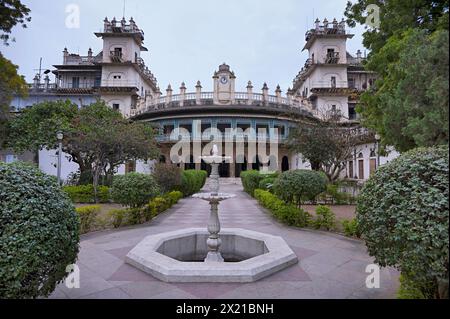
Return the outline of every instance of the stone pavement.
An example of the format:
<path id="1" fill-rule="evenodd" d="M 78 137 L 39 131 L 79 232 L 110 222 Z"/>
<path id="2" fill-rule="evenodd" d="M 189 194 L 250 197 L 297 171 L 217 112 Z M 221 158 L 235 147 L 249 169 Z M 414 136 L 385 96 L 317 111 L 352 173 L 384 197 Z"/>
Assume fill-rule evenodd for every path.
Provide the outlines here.
<path id="1" fill-rule="evenodd" d="M 282 225 L 277 222 L 249 196 L 244 192 L 239 184 L 226 183 L 220 187 L 222 192 L 234 193 L 238 197 L 223 202 L 219 208 L 223 228 L 242 228 L 277 235 L 283 237 L 300 259 L 299 264 L 253 283 L 225 283 L 221 284 L 197 283 L 165 283 L 124 263 L 125 256 L 138 242 L 148 235 L 185 228 L 206 227 L 209 214 L 209 204 L 202 200 L 190 198 L 181 200 L 177 205 L 148 224 L 117 230 L 94 233 L 82 237 L 78 262 L 81 280 L 79 289 L 68 289 L 64 284 L 60 284 L 50 298 L 117 299 L 121 298 L 156 299 L 207 299 L 211 298 L 228 299 L 269 299 L 282 298 L 286 299 L 317 298 L 337 299 L 350 298 L 395 298 L 398 287 L 398 272 L 392 269 L 382 268 L 380 274 L 380 289 L 367 289 L 365 282 L 368 275 L 365 271 L 367 265 L 372 263 L 373 259 L 367 254 L 364 242 L 325 232 L 299 229 Z"/>

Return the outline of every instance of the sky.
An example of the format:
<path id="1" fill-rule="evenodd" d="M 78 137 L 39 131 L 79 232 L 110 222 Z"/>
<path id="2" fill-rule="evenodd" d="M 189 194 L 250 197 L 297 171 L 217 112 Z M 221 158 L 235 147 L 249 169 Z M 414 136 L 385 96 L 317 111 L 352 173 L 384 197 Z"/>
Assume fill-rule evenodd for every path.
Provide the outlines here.
<path id="1" fill-rule="evenodd" d="M 12 35 L 17 40 L 7 47 L 0 43 L 0 51 L 19 66 L 19 73 L 26 77 L 27 82 L 31 82 L 39 67 L 39 59 L 43 58 L 43 69 L 52 69 L 53 65 L 62 64 L 62 51 L 66 46 L 70 52 L 86 56 L 90 46 L 96 55 L 102 48 L 102 41 L 93 34 L 103 28 L 104 17 L 121 19 L 125 8 L 125 18 L 133 17 L 137 24 L 145 33 L 145 45 L 150 52 L 143 52 L 142 56 L 157 79 L 163 93 L 170 82 L 176 92 L 183 81 L 190 92 L 195 91 L 196 82 L 200 79 L 204 91 L 212 91 L 212 75 L 221 63 L 228 63 L 236 75 L 236 91 L 246 91 L 247 82 L 251 80 L 257 92 L 266 81 L 272 93 L 279 84 L 285 93 L 307 58 L 307 53 L 302 51 L 307 30 L 313 28 L 315 18 L 342 19 L 347 0 L 143 0 L 124 0 L 110 0 L 38 0 L 22 0 L 31 10 L 32 21 L 25 30 L 16 26 Z M 364 28 L 358 27 L 350 31 L 356 36 L 348 41 L 347 49 L 353 56 L 359 48 L 363 51 L 362 38 Z M 68 28 L 66 22 L 71 13 L 66 11 L 71 5 L 77 5 L 80 13 L 79 28 Z"/>

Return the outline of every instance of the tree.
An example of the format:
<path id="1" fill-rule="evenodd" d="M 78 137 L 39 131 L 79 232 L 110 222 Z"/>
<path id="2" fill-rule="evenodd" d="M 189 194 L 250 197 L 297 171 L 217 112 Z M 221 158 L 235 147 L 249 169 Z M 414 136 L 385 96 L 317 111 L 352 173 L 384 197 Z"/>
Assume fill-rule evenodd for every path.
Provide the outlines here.
<path id="1" fill-rule="evenodd" d="M 0 0 L 0 30 L 4 32 L 0 34 L 0 38 L 4 43 L 5 45 L 9 45 L 10 35 L 9 35 L 12 31 L 13 27 L 20 23 L 23 28 L 28 28 L 26 23 L 31 21 L 31 17 L 29 17 L 30 10 L 27 6 L 22 4 L 20 0 Z M 14 38 L 11 40 L 14 41 Z"/>
<path id="2" fill-rule="evenodd" d="M 10 106 L 13 95 L 16 94 L 23 96 L 27 96 L 28 90 L 27 85 L 23 76 L 18 76 L 17 71 L 18 67 L 9 60 L 3 57 L 0 51 L 0 147 L 2 146 L 7 134 L 7 122 L 10 117 Z"/>
<path id="3" fill-rule="evenodd" d="M 449 170 L 449 150 L 448 145 L 428 148 L 420 148 L 407 152 L 379 169 L 367 182 L 357 200 L 357 213 L 358 227 L 367 246 L 370 255 L 375 257 L 376 262 L 382 266 L 393 266 L 400 270 L 404 276 L 412 280 L 422 291 L 424 295 L 430 298 L 448 298 L 449 236 L 449 182 L 448 178 Z"/>
<path id="4" fill-rule="evenodd" d="M 378 132 L 382 138 L 382 145 L 392 145 L 399 151 L 405 151 L 418 146 L 430 146 L 438 144 L 447 144 L 449 140 L 448 125 L 448 58 L 448 10 L 449 6 L 448 1 L 428 1 L 424 0 L 410 1 L 390 0 L 386 1 L 376 0 L 360 0 L 353 4 L 349 3 L 345 12 L 350 26 L 354 26 L 358 23 L 365 24 L 366 18 L 366 9 L 369 4 L 377 4 L 380 8 L 380 28 L 370 28 L 363 34 L 365 47 L 371 50 L 365 68 L 377 72 L 378 78 L 373 88 L 362 94 L 357 110 L 362 116 L 362 124 Z"/>
<path id="5" fill-rule="evenodd" d="M 55 149 L 57 145 L 56 135 L 59 130 L 64 133 L 63 146 L 63 151 L 70 156 L 70 160 L 78 164 L 80 169 L 80 175 L 92 174 L 94 187 L 97 188 L 100 174 L 104 172 L 110 177 L 118 166 L 132 160 L 147 160 L 157 157 L 157 150 L 153 135 L 153 129 L 146 124 L 132 122 L 126 119 L 118 112 L 108 107 L 102 100 L 80 109 L 77 105 L 67 101 L 56 101 L 54 102 L 43 102 L 25 110 L 10 122 L 9 146 L 19 152 L 31 149 Z"/>
<path id="6" fill-rule="evenodd" d="M 296 127 L 291 130 L 287 145 L 293 151 L 299 153 L 310 162 L 313 170 L 320 170 L 324 172 L 331 183 L 339 178 L 340 174 L 345 168 L 348 161 L 352 156 L 355 149 L 360 144 L 373 140 L 373 136 L 367 131 L 358 127 L 348 127 L 343 125 L 339 117 L 328 115 L 324 115 L 323 120 L 304 122 L 299 123 Z"/>
<path id="7" fill-rule="evenodd" d="M 73 119 L 72 124 L 73 129 L 69 133 L 67 139 L 67 144 L 91 161 L 91 169 L 93 177 L 93 181 L 95 197 L 97 198 L 97 188 L 99 181 L 100 174 L 104 173 L 111 178 L 116 168 L 120 165 L 128 161 L 141 159 L 148 160 L 158 156 L 152 128 L 146 124 L 128 121 L 118 112 L 110 108 L 103 102 L 97 102 L 79 111 L 77 116 Z"/>

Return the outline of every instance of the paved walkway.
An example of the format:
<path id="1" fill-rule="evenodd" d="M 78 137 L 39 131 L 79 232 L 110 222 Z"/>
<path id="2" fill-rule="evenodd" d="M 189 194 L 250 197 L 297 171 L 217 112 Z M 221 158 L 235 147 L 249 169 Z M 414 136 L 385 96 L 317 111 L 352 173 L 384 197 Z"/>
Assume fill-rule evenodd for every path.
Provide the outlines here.
<path id="1" fill-rule="evenodd" d="M 221 191 L 237 194 L 236 198 L 223 202 L 220 207 L 220 216 L 223 228 L 236 227 L 282 236 L 299 258 L 299 264 L 254 283 L 211 284 L 205 283 L 200 284 L 190 283 L 170 284 L 162 282 L 124 263 L 125 256 L 138 242 L 148 235 L 185 228 L 198 227 L 206 227 L 209 213 L 209 204 L 201 200 L 190 198 L 182 200 L 169 211 L 161 215 L 149 224 L 131 228 L 90 234 L 82 238 L 78 262 L 81 278 L 81 287 L 77 289 L 69 289 L 61 283 L 50 298 L 127 298 L 200 299 L 213 298 L 262 299 L 281 298 L 296 299 L 307 298 L 394 298 L 398 287 L 398 273 L 391 269 L 381 269 L 380 289 L 367 289 L 365 283 L 367 275 L 365 271 L 367 265 L 374 261 L 367 255 L 365 246 L 362 242 L 334 234 L 286 227 L 278 223 L 248 195 L 243 192 L 241 185 L 227 184 L 221 186 Z"/>

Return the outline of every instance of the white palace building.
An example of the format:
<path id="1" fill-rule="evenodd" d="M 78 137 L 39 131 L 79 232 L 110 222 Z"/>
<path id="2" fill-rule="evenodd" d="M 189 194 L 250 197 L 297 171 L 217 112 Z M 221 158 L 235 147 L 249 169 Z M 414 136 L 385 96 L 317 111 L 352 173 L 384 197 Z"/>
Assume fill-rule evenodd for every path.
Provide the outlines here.
<path id="1" fill-rule="evenodd" d="M 170 161 L 170 148 L 177 142 L 172 133 L 180 127 L 192 133 L 192 139 L 196 138 L 196 123 L 201 122 L 201 132 L 213 127 L 225 134 L 228 129 L 265 129 L 270 133 L 272 128 L 278 129 L 279 148 L 275 162 L 279 171 L 310 167 L 300 154 L 291 154 L 284 144 L 293 125 L 292 113 L 298 118 L 319 117 L 328 112 L 337 112 L 350 124 L 358 125 L 358 115 L 355 110 L 359 94 L 372 86 L 377 75 L 364 70 L 362 63 L 364 59 L 360 51 L 353 55 L 346 50 L 347 40 L 354 36 L 346 31 L 344 21 L 317 20 L 314 27 L 306 33 L 304 50 L 308 51 L 309 57 L 293 82 L 293 87 L 286 90 L 286 95 L 282 95 L 282 90 L 278 85 L 272 94 L 267 84 L 260 88 L 255 88 L 249 80 L 247 88 L 235 88 L 236 75 L 227 64 L 221 64 L 213 74 L 213 92 L 203 92 L 201 82 L 195 83 L 195 90 L 189 93 L 184 82 L 176 93 L 170 85 L 163 95 L 154 76 L 141 57 L 141 52 L 148 51 L 144 45 L 144 32 L 138 27 L 133 19 L 117 21 L 106 18 L 102 32 L 94 33 L 103 43 L 103 51 L 94 54 L 90 48 L 86 56 L 70 53 L 64 48 L 62 64 L 54 65 L 55 82 L 51 83 L 48 73 L 43 79 L 38 73 L 30 87 L 28 98 L 15 97 L 10 107 L 16 112 L 40 102 L 68 99 L 82 107 L 102 98 L 112 108 L 119 110 L 125 117 L 156 124 L 159 129 L 158 139 L 162 153 L 160 161 Z M 377 142 L 374 138 L 370 143 L 359 145 L 354 151 L 354 157 L 350 158 L 342 177 L 363 181 L 367 179 L 377 166 L 382 165 L 398 155 L 394 150 L 386 157 L 377 155 Z M 259 159 L 238 156 L 234 153 L 233 160 L 221 166 L 220 173 L 222 177 L 239 177 L 241 171 L 260 168 Z M 41 150 L 27 159 L 36 161 L 44 172 L 55 175 L 57 158 L 54 151 Z M 138 162 L 125 165 L 119 169 L 119 174 L 133 171 L 148 172 L 152 170 L 152 162 Z M 79 168 L 66 157 L 62 166 L 63 179 Z M 196 163 L 190 158 L 186 158 L 179 164 L 183 167 L 193 169 L 207 168 L 204 163 Z M 21 158 L 6 150 L 0 150 L 0 160 L 10 162 Z M 257 133 L 253 138 L 258 139 Z"/>

